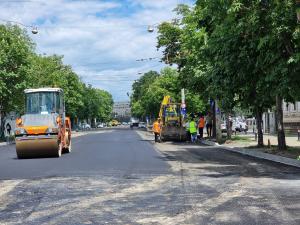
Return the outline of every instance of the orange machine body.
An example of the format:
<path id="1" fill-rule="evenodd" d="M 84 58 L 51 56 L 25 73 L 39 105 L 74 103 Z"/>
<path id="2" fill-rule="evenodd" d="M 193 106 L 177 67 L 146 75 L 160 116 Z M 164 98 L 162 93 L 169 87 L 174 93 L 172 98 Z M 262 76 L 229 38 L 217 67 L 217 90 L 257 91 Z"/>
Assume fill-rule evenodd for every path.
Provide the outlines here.
<path id="1" fill-rule="evenodd" d="M 39 157 L 44 157 L 53 156 L 60 157 L 63 151 L 67 152 L 71 152 L 71 122 L 69 117 L 65 117 L 63 96 L 62 90 L 57 88 L 44 88 L 40 89 L 33 89 L 25 90 L 26 98 L 26 106 L 25 115 L 24 115 L 16 120 L 16 128 L 15 132 L 16 138 L 16 150 L 18 158 Z"/>

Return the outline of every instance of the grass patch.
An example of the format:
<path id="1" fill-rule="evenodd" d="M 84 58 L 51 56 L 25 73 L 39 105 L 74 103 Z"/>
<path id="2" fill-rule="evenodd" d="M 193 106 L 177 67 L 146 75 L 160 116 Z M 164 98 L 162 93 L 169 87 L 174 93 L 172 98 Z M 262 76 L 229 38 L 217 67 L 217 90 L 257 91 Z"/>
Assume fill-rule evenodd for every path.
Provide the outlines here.
<path id="1" fill-rule="evenodd" d="M 257 146 L 249 146 L 245 148 L 250 149 L 258 149 L 266 153 L 277 155 L 289 158 L 296 159 L 300 158 L 300 147 L 292 147 L 288 146 L 287 149 L 288 150 L 280 151 L 278 150 L 278 146 L 276 145 L 271 145 L 269 149 L 269 147 L 265 145 L 264 147 L 260 147 L 260 148 Z"/>
<path id="2" fill-rule="evenodd" d="M 291 152 L 289 153 L 300 155 L 300 147 L 292 147 L 288 146 L 287 151 Z"/>
<path id="3" fill-rule="evenodd" d="M 232 136 L 231 141 L 247 142 L 251 142 L 251 138 L 250 137 L 242 136 Z"/>
<path id="4" fill-rule="evenodd" d="M 228 137 L 223 135 L 222 138 L 222 139 L 221 143 L 218 144 L 223 144 L 227 143 L 225 144 L 236 143 L 249 143 L 249 145 L 252 141 L 251 137 L 247 136 L 244 136 L 232 135 L 230 140 L 226 138 Z"/>

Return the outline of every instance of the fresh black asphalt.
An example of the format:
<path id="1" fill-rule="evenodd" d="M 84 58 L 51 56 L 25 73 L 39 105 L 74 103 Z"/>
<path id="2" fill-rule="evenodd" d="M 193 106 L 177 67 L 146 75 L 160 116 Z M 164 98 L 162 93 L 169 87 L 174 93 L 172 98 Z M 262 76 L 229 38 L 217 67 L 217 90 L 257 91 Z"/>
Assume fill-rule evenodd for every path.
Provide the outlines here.
<path id="1" fill-rule="evenodd" d="M 153 135 L 141 131 L 139 136 L 134 130 L 126 129 L 112 129 L 89 133 L 73 139 L 73 150 L 71 154 L 65 154 L 60 158 L 16 159 L 15 145 L 0 147 L 0 224 L 24 224 L 28 225 L 43 224 L 138 224 L 207 224 L 218 225 L 222 224 L 267 225 L 296 225 L 300 224 L 300 170 L 298 169 L 225 151 L 218 147 L 212 147 L 180 143 L 171 143 L 153 144 Z"/>
<path id="2" fill-rule="evenodd" d="M 17 159 L 14 145 L 7 147 L 0 147 L 0 179 L 21 179 L 38 178 L 62 176 L 83 176 L 107 174 L 112 174 L 126 176 L 139 173 L 156 174 L 167 173 L 169 168 L 167 163 L 161 159 L 159 154 L 150 143 L 141 139 L 137 133 L 128 129 L 119 129 L 115 130 L 110 130 L 103 133 L 93 133 L 72 139 L 72 152 L 69 154 L 63 154 L 61 158 L 47 158 Z"/>

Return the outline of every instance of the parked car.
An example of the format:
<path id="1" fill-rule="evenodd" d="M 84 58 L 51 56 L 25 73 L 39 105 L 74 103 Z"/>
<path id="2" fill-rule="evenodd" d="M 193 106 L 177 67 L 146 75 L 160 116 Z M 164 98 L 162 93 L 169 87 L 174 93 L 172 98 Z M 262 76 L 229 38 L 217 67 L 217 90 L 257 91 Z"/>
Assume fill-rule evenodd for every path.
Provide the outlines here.
<path id="1" fill-rule="evenodd" d="M 135 118 L 131 118 L 130 123 L 129 123 L 131 128 L 135 127 L 139 127 L 139 120 Z"/>
<path id="2" fill-rule="evenodd" d="M 116 120 L 112 120 L 111 123 L 112 126 L 118 126 L 119 124 L 120 123 Z"/>
<path id="3" fill-rule="evenodd" d="M 87 123 L 83 123 L 79 125 L 79 129 L 87 130 L 91 129 L 91 126 Z"/>
<path id="4" fill-rule="evenodd" d="M 146 128 L 146 123 L 145 122 L 141 122 L 138 124 L 138 128 Z"/>
<path id="5" fill-rule="evenodd" d="M 222 133 L 226 133 L 227 131 L 226 123 L 224 121 L 221 125 L 221 131 Z M 232 132 L 235 132 L 236 130 L 235 131 L 235 127 L 233 124 L 232 128 Z"/>
<path id="6" fill-rule="evenodd" d="M 104 128 L 104 124 L 103 123 L 99 123 L 97 126 L 97 128 Z"/>
<path id="7" fill-rule="evenodd" d="M 248 130 L 248 125 L 246 124 L 247 123 L 241 120 L 236 120 L 235 123 L 235 130 L 239 132 L 247 132 Z"/>

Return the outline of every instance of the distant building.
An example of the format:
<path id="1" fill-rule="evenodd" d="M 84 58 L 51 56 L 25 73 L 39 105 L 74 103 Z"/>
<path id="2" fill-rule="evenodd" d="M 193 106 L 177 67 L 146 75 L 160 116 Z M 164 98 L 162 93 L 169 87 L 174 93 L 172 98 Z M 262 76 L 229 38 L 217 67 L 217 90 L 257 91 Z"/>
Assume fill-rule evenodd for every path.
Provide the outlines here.
<path id="1" fill-rule="evenodd" d="M 113 118 L 115 118 L 121 121 L 126 121 L 128 122 L 131 116 L 131 112 L 130 103 L 128 102 L 115 102 L 113 106 Z"/>
<path id="2" fill-rule="evenodd" d="M 286 131 L 292 133 L 296 133 L 299 128 L 300 130 L 300 102 L 290 103 L 285 103 L 284 101 L 283 106 L 283 120 L 285 128 Z"/>
<path id="3" fill-rule="evenodd" d="M 275 113 L 276 112 L 268 110 L 270 111 L 264 113 L 263 116 L 263 131 L 264 133 L 275 134 L 277 132 L 276 125 Z"/>
<path id="4" fill-rule="evenodd" d="M 283 102 L 283 119 L 285 131 L 288 133 L 296 133 L 299 128 L 300 130 L 300 102 L 290 103 Z M 275 112 L 269 111 L 263 114 L 263 128 L 265 133 L 269 133 L 274 134 L 277 132 L 276 123 L 276 116 Z"/>

